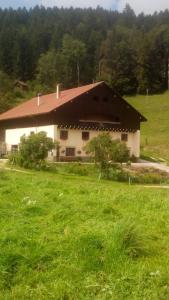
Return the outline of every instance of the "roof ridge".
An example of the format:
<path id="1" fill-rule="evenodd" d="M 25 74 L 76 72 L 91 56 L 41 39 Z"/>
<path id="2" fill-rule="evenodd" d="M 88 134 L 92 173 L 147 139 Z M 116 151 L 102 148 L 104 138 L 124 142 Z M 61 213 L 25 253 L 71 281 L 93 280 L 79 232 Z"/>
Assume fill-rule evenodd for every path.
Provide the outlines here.
<path id="1" fill-rule="evenodd" d="M 83 94 L 104 83 L 103 81 L 100 82 L 98 82 L 82 86 L 69 89 L 68 89 L 61 91 L 60 98 L 56 100 L 54 97 L 56 95 L 56 91 L 55 93 L 46 94 L 41 96 L 42 101 L 45 101 L 40 104 L 42 105 L 37 105 L 37 96 L 25 101 L 25 102 L 21 103 L 5 112 L 1 114 L 0 115 L 0 121 L 5 120 L 27 117 L 33 115 L 37 115 L 41 114 L 48 113 L 63 105 L 67 103 L 73 99 L 78 97 Z M 55 99 L 56 101 L 55 103 L 53 102 Z M 43 106 L 42 103 L 44 104 Z"/>

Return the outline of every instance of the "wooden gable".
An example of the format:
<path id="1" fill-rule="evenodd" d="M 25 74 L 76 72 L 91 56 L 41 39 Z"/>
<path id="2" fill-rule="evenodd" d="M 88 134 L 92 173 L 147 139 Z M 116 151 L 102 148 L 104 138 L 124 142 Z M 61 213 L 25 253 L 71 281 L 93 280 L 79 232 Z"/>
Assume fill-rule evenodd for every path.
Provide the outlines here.
<path id="1" fill-rule="evenodd" d="M 116 93 L 105 84 L 103 84 L 96 87 L 96 88 L 64 105 L 52 113 L 52 118 L 54 122 L 62 126 L 68 125 L 71 126 L 78 126 L 91 128 L 96 128 L 102 130 L 129 130 L 134 131 L 140 128 L 140 122 L 147 120 L 129 104 Z"/>
<path id="2" fill-rule="evenodd" d="M 140 129 L 140 122 L 146 121 L 146 119 L 120 96 L 103 82 L 86 92 L 74 98 L 68 102 L 58 107 L 51 112 L 38 115 L 33 115 L 16 119 L 6 120 L 1 123 L 1 127 L 8 128 L 16 128 L 37 126 L 54 124 L 58 125 L 63 128 L 74 128 L 95 129 L 100 130 L 135 131 Z"/>

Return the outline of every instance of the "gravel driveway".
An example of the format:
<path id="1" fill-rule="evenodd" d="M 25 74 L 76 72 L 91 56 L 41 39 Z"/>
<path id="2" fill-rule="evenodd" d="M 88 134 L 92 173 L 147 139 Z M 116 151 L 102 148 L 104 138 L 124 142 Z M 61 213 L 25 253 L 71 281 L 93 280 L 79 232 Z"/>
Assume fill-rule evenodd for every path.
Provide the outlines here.
<path id="1" fill-rule="evenodd" d="M 152 168 L 156 169 L 169 173 L 169 167 L 161 163 L 147 162 L 140 162 L 136 163 L 132 163 L 131 166 L 137 168 Z"/>

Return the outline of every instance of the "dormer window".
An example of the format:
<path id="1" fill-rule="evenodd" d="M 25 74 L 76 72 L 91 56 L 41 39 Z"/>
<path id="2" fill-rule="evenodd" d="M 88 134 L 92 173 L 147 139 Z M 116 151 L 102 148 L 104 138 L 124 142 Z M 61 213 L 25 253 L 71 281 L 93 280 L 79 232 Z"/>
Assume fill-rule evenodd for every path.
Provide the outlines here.
<path id="1" fill-rule="evenodd" d="M 63 140 L 67 140 L 68 138 L 68 131 L 66 130 L 61 130 L 60 133 L 60 139 Z"/>

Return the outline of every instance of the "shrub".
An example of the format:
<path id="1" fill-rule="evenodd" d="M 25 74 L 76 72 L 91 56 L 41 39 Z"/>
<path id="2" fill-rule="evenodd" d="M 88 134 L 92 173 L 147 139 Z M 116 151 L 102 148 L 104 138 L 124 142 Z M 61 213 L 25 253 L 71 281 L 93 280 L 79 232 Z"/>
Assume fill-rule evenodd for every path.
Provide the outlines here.
<path id="1" fill-rule="evenodd" d="M 153 168 L 144 168 L 132 169 L 133 168 L 129 169 L 129 173 L 128 176 L 130 176 L 131 180 L 132 183 L 149 184 L 167 184 L 169 181 L 169 177 L 168 173 L 158 170 L 157 170 Z"/>
<path id="2" fill-rule="evenodd" d="M 67 165 L 66 167 L 66 171 L 69 173 L 82 176 L 86 176 L 89 175 L 89 167 L 83 164 L 78 163 L 74 163 L 74 164 Z"/>
<path id="3" fill-rule="evenodd" d="M 98 136 L 94 138 L 85 146 L 85 150 L 93 156 L 100 169 L 100 173 L 102 177 L 109 178 L 110 176 L 110 168 L 112 163 L 115 162 L 125 162 L 129 160 L 129 150 L 126 145 L 125 143 L 122 143 L 118 140 L 112 140 L 111 136 L 107 133 L 103 133 L 98 135 Z"/>
<path id="4" fill-rule="evenodd" d="M 128 182 L 129 178 L 129 173 L 122 169 L 122 167 L 116 165 L 116 166 L 114 165 L 111 169 L 110 167 L 110 172 L 109 179 L 116 181 L 124 182 Z"/>
<path id="5" fill-rule="evenodd" d="M 17 153 L 12 154 L 9 159 L 11 163 L 16 164 L 17 164 L 22 167 L 27 168 L 31 168 L 41 169 L 45 168 L 46 163 L 45 162 L 46 157 L 47 159 L 48 153 L 48 152 L 54 148 L 54 144 L 51 138 L 47 137 L 46 133 L 44 132 L 40 132 L 36 134 L 32 134 L 27 137 L 25 135 L 21 137 L 19 148 L 19 152 Z"/>
<path id="6" fill-rule="evenodd" d="M 14 153 L 10 153 L 8 157 L 9 161 L 10 164 L 13 165 L 21 165 L 21 157 L 19 152 L 12 152 Z"/>

